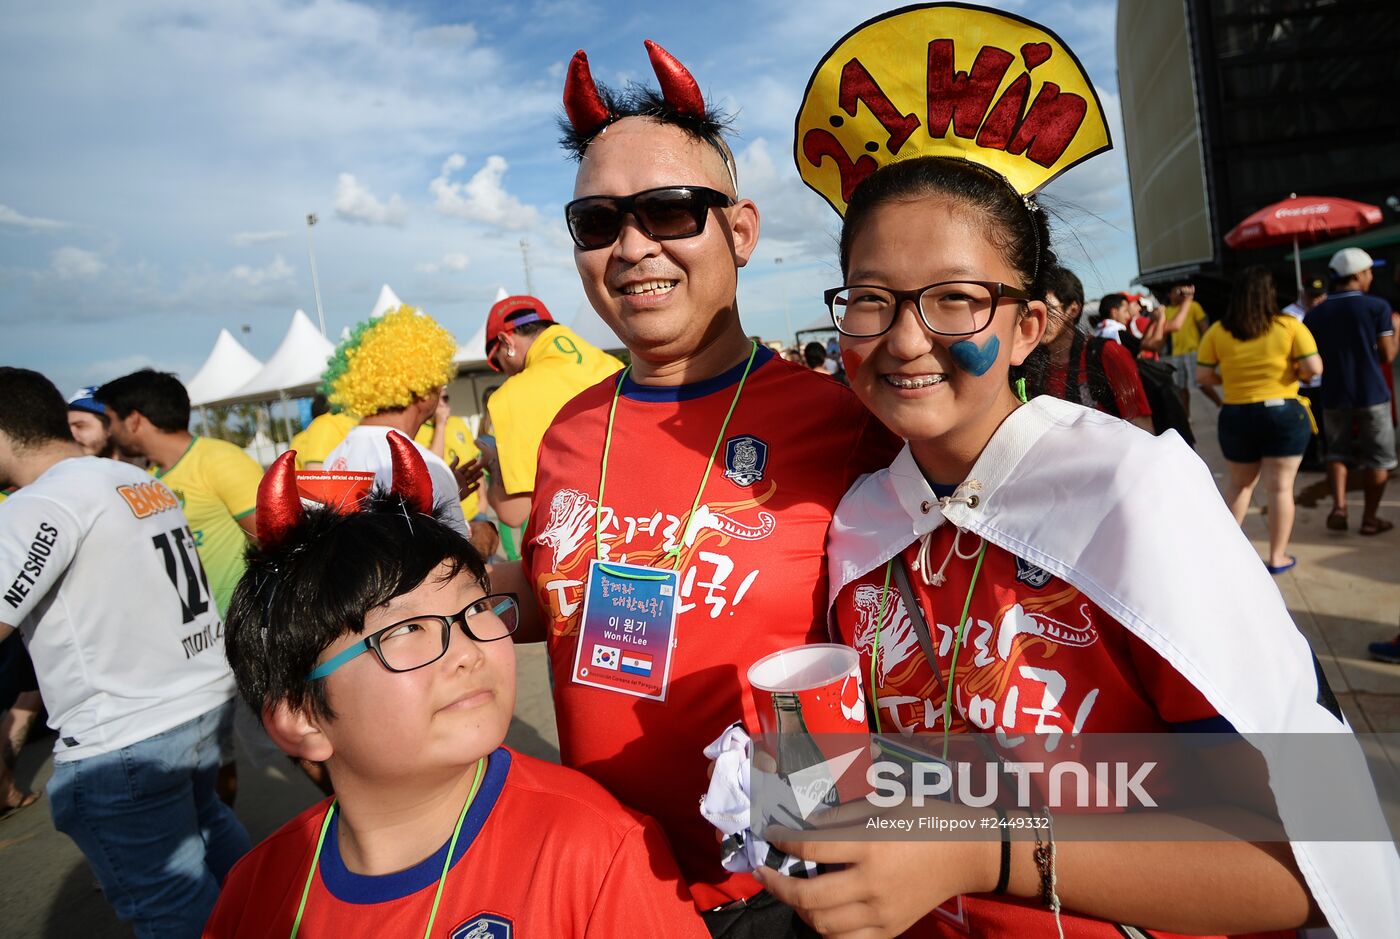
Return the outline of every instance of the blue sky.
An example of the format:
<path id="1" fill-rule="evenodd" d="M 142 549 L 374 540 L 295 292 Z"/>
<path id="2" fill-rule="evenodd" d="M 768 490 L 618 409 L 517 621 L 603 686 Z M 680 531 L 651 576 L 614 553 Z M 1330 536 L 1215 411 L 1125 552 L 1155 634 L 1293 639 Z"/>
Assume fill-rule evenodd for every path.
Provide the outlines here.
<path id="1" fill-rule="evenodd" d="M 640 4 L 583 0 L 525 0 L 508 4 L 259 0 L 6 3 L 0 42 L 0 84 L 7 98 L 0 149 L 0 362 L 41 369 L 66 391 L 150 364 L 191 377 L 225 326 L 262 360 L 272 352 L 298 306 L 315 316 L 304 216 L 316 211 L 316 258 L 330 336 L 367 315 L 383 282 L 407 302 L 426 308 L 464 342 L 481 322 L 498 287 L 524 292 L 519 240 L 529 239 L 535 291 L 564 319 L 584 303 L 561 216 L 575 173 L 555 143 L 564 68 L 575 48 L 585 47 L 600 81 L 651 79 L 642 39 L 654 38 L 688 64 L 707 96 L 735 112 L 741 193 L 757 201 L 763 220 L 762 243 L 740 282 L 740 306 L 747 328 L 773 338 L 821 317 L 820 290 L 834 283 L 836 216 L 799 181 L 791 160 L 792 124 L 808 74 L 824 52 L 852 26 L 895 5 L 836 0 Z M 1071 170 L 1048 189 L 1060 204 L 1059 246 L 1092 295 L 1126 286 L 1137 271 L 1122 147 Z M 1098 88 L 1116 143 L 1122 140 L 1114 52 L 1114 2 L 1000 3 L 1050 26 L 1077 52 Z"/>

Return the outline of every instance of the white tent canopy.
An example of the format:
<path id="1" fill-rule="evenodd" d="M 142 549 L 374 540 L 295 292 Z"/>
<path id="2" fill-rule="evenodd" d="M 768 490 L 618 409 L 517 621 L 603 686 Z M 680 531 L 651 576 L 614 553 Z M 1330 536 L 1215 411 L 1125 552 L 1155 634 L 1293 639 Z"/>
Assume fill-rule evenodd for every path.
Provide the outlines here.
<path id="1" fill-rule="evenodd" d="M 459 346 L 454 357 L 454 364 L 462 367 L 486 365 L 485 332 L 486 323 L 484 318 L 472 336 L 464 343 Z M 509 295 L 503 286 L 499 286 L 493 303 L 506 299 Z"/>
<path id="2" fill-rule="evenodd" d="M 210 404 L 229 404 L 309 394 L 318 383 L 335 346 L 322 335 L 303 310 L 298 309 L 293 315 L 289 328 L 277 349 L 262 370 L 245 384 L 220 399 L 206 402 Z"/>
<path id="3" fill-rule="evenodd" d="M 199 370 L 186 384 L 192 406 L 201 406 L 229 395 L 247 383 L 262 370 L 263 364 L 243 347 L 227 329 L 221 329 L 212 350 Z"/>
<path id="4" fill-rule="evenodd" d="M 378 298 L 370 314 L 370 318 L 377 318 L 402 306 L 402 301 L 388 285 L 384 284 L 381 288 Z"/>

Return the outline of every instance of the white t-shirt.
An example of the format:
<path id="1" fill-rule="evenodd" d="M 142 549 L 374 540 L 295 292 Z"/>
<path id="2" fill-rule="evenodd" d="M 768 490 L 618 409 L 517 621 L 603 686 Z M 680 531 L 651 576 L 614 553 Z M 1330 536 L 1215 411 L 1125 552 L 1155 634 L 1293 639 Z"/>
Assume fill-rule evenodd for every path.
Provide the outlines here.
<path id="1" fill-rule="evenodd" d="M 64 459 L 0 505 L 0 621 L 19 628 L 32 659 L 51 725 L 58 731 L 54 760 L 64 762 L 110 752 L 156 735 L 216 708 L 234 696 L 234 681 L 224 653 L 223 628 L 178 500 L 164 484 L 130 464 L 94 457 Z"/>
<path id="2" fill-rule="evenodd" d="M 327 470 L 369 472 L 375 472 L 377 486 L 389 489 L 392 485 L 392 460 L 387 438 L 389 427 L 363 424 L 352 429 L 346 437 L 326 458 L 322 468 Z M 451 468 L 431 451 L 415 442 L 417 448 L 424 458 L 433 482 L 434 501 L 444 510 L 444 521 L 469 538 L 470 532 L 462 510 L 456 478 Z"/>

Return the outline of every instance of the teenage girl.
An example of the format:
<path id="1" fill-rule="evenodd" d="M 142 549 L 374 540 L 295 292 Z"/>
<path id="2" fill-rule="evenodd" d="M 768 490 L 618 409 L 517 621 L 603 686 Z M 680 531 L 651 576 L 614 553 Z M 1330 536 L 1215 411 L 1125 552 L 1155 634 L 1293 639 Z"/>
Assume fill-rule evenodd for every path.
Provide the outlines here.
<path id="1" fill-rule="evenodd" d="M 1319 693 L 1311 658 L 1268 576 L 1224 509 L 1205 469 L 1177 437 L 1155 438 L 1124 422 L 1049 396 L 1024 404 L 1017 392 L 1017 373 L 1046 329 L 1045 278 L 1055 262 L 1044 212 L 989 168 L 953 157 L 919 157 L 893 163 L 867 176 L 850 197 L 839 247 L 844 286 L 826 292 L 852 388 L 874 415 L 909 443 L 891 467 L 857 484 L 838 510 L 830 541 L 834 628 L 860 652 L 874 719 L 884 734 L 987 733 L 1013 759 L 1016 741 L 1055 735 L 1263 729 L 1280 706 L 1305 726 L 1343 728 L 1339 718 L 1314 703 Z M 1051 904 L 1062 905 L 1063 936 L 1122 936 L 1119 922 L 1148 930 L 1151 937 L 1289 929 L 1321 918 L 1288 844 L 1197 840 L 1209 829 L 1201 819 L 1163 815 L 1154 821 L 1171 840 L 1124 842 L 1063 841 L 1037 858 L 1032 840 L 1014 840 L 1005 861 L 997 841 L 777 841 L 778 848 L 839 869 L 804 881 L 762 869 L 754 876 L 824 935 L 1056 936 Z M 1249 638 L 1208 636 L 1239 614 Z M 1268 664 L 1246 658 L 1263 635 Z M 1201 536 L 1214 547 L 1185 552 Z"/>

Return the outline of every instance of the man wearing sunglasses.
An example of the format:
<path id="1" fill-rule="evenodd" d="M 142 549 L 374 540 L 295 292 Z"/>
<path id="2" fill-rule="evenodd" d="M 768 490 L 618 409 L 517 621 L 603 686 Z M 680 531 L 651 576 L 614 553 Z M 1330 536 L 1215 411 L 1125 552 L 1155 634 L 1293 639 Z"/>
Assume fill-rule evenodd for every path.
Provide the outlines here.
<path id="1" fill-rule="evenodd" d="M 508 376 L 486 403 L 497 443 L 493 452 L 486 439 L 485 464 L 489 477 L 488 498 L 501 523 L 516 529 L 527 522 L 535 480 L 536 460 L 542 437 L 559 410 L 578 393 L 622 369 L 622 362 L 582 339 L 570 329 L 555 322 L 544 304 L 533 296 L 521 295 L 504 298 L 491 306 L 485 331 L 487 360 L 492 369 Z"/>
<path id="2" fill-rule="evenodd" d="M 574 196 L 565 211 L 581 281 L 594 309 L 631 353 L 630 369 L 583 392 L 565 406 L 543 438 L 521 575 L 492 574 L 504 589 L 535 596 L 515 641 L 548 640 L 562 761 L 594 777 L 625 804 L 656 818 L 667 834 L 697 904 L 714 931 L 760 925 L 764 934 L 784 935 L 793 922 L 791 911 L 762 895 L 752 877 L 722 870 L 719 845 L 695 806 L 707 783 L 704 748 L 738 717 L 758 726 L 745 675 L 750 664 L 776 649 L 826 640 L 824 542 L 833 509 L 852 481 L 895 452 L 888 435 L 837 381 L 788 363 L 749 339 L 738 312 L 736 279 L 757 246 L 760 224 L 755 204 L 739 196 L 733 156 L 722 135 L 723 118 L 705 106 L 689 73 L 658 46 L 647 44 L 663 91 L 635 90 L 624 98 L 593 85 L 582 53 L 574 58 L 565 92 L 566 146 L 580 158 Z M 620 625 L 663 634 L 662 642 L 620 643 L 620 667 L 581 613 L 602 592 L 593 561 L 645 566 L 638 578 L 673 590 L 674 618 L 666 604 Z"/>

